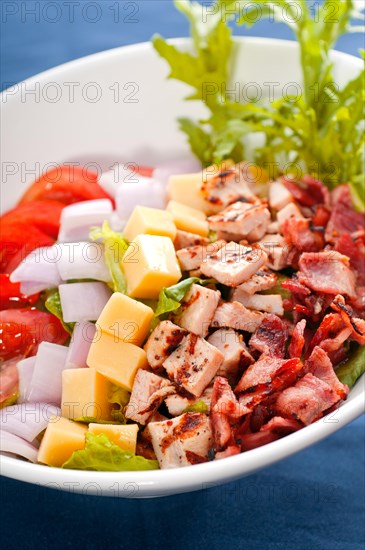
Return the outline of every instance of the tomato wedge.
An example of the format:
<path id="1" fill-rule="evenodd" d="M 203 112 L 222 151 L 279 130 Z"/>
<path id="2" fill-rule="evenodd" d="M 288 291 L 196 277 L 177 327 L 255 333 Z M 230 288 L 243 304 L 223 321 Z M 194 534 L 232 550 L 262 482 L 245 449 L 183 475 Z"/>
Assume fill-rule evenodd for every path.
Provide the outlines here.
<path id="1" fill-rule="evenodd" d="M 45 341 L 60 344 L 64 344 L 69 337 L 58 318 L 49 313 L 40 311 L 33 307 L 6 310 L 0 311 L 0 359 L 7 360 L 19 355 L 26 356 L 36 355 L 39 343 Z"/>
<path id="2" fill-rule="evenodd" d="M 65 205 L 87 200 L 106 198 L 112 199 L 98 184 L 98 174 L 87 169 L 73 166 L 59 166 L 59 167 L 48 171 L 34 182 L 23 195 L 18 204 L 21 205 L 31 201 L 44 200 L 52 200 L 61 202 Z"/>
<path id="3" fill-rule="evenodd" d="M 154 169 L 154 168 L 148 166 L 138 165 L 135 168 L 136 173 L 144 177 L 152 177 Z"/>
<path id="4" fill-rule="evenodd" d="M 52 238 L 36 227 L 24 223 L 10 222 L 5 222 L 1 224 L 0 241 L 0 272 L 5 273 L 11 273 L 23 259 L 35 249 L 44 246 L 50 246 L 55 242 Z"/>
<path id="5" fill-rule="evenodd" d="M 10 281 L 10 274 L 0 274 L 0 309 L 3 310 L 3 309 L 18 308 L 24 306 L 33 305 L 37 300 L 39 296 L 39 293 L 29 296 L 22 294 L 20 290 L 20 283 L 14 283 Z"/>
<path id="6" fill-rule="evenodd" d="M 26 203 L 14 208 L 3 215 L 0 219 L 0 224 L 9 223 L 14 223 L 27 224 L 35 226 L 46 234 L 57 240 L 60 224 L 61 212 L 65 205 L 59 201 L 49 200 L 38 200 L 30 203 Z"/>

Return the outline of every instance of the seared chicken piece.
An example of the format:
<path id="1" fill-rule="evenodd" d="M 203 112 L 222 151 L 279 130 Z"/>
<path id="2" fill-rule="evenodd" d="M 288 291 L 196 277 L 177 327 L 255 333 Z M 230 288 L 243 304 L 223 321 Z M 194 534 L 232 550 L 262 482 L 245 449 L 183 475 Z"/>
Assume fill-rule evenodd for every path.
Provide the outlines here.
<path id="1" fill-rule="evenodd" d="M 212 432 L 209 417 L 203 413 L 186 413 L 173 419 L 150 424 L 149 429 L 152 440 L 153 447 L 161 469 L 173 468 L 187 466 L 208 461 L 208 452 L 212 446 Z"/>
<path id="2" fill-rule="evenodd" d="M 205 388 L 208 386 L 222 364 L 224 359 L 223 355 L 220 351 L 203 339 L 194 334 L 190 334 L 183 339 L 179 346 L 165 361 L 163 365 L 170 379 L 176 384 L 178 388 L 182 388 L 191 394 L 197 397 L 201 396 Z"/>
<path id="3" fill-rule="evenodd" d="M 207 257 L 205 262 L 201 263 L 201 270 L 204 275 L 215 278 L 219 282 L 228 286 L 235 287 L 247 280 L 267 261 L 267 254 L 259 247 L 255 248 L 247 247 L 231 241 L 224 246 L 217 252 Z"/>
<path id="4" fill-rule="evenodd" d="M 191 332 L 200 336 L 205 337 L 208 333 L 209 328 L 220 299 L 220 292 L 195 284 L 194 283 L 182 301 L 181 308 L 175 317 L 174 320 L 178 325 Z"/>
<path id="5" fill-rule="evenodd" d="M 148 362 L 152 369 L 157 370 L 161 367 L 165 359 L 175 350 L 182 340 L 187 334 L 187 331 L 176 325 L 169 320 L 165 320 L 158 324 L 149 337 L 144 347 L 147 357 Z"/>
<path id="6" fill-rule="evenodd" d="M 169 380 L 143 369 L 139 369 L 135 378 L 130 399 L 126 409 L 125 417 L 144 425 L 154 413 L 163 401 L 165 397 L 175 392 L 175 389 Z"/>

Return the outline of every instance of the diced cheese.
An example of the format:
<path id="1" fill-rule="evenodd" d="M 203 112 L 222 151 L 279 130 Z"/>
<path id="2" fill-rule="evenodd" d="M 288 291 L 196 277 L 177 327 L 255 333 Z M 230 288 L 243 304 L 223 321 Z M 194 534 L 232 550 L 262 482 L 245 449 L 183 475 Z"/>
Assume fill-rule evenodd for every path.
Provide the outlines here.
<path id="1" fill-rule="evenodd" d="M 178 282 L 182 275 L 176 256 L 174 247 L 171 239 L 165 236 L 143 235 L 139 235 L 130 245 L 125 254 L 121 263 L 122 268 L 126 276 L 129 296 L 136 298 L 148 298 L 157 299 L 162 288 L 170 286 Z"/>
<path id="2" fill-rule="evenodd" d="M 137 424 L 116 425 L 110 424 L 103 424 L 89 423 L 89 432 L 96 435 L 102 434 L 106 435 L 111 442 L 117 445 L 124 451 L 135 453 L 136 449 L 137 437 L 138 429 L 139 429 Z"/>
<path id="3" fill-rule="evenodd" d="M 70 458 L 74 451 L 83 449 L 85 445 L 85 437 L 87 430 L 86 426 L 69 420 L 63 417 L 53 416 L 50 420 L 40 445 L 38 456 L 38 461 L 44 464 L 55 467 L 60 467 Z"/>
<path id="4" fill-rule="evenodd" d="M 63 417 L 71 419 L 79 419 L 83 417 L 94 419 L 97 421 L 104 420 L 111 420 L 111 405 L 108 401 L 108 391 L 110 388 L 110 384 L 107 379 L 95 370 L 86 368 L 80 368 L 76 369 L 67 369 L 63 371 L 62 380 L 62 399 L 61 408 Z"/>
<path id="5" fill-rule="evenodd" d="M 177 228 L 181 230 L 197 234 L 205 237 L 208 235 L 209 229 L 205 213 L 200 210 L 187 206 L 185 204 L 172 200 L 167 204 L 167 209 L 172 215 L 173 220 Z"/>
<path id="6" fill-rule="evenodd" d="M 96 323 L 98 328 L 126 342 L 132 343 L 138 346 L 142 345 L 148 334 L 150 323 L 154 315 L 153 310 L 144 304 L 129 297 L 119 292 L 115 292 L 108 301 Z"/>
<path id="7" fill-rule="evenodd" d="M 167 189 L 169 198 L 190 207 L 207 213 L 211 213 L 211 205 L 206 201 L 201 193 L 202 177 L 202 172 L 196 173 L 170 176 Z"/>
<path id="8" fill-rule="evenodd" d="M 87 360 L 87 363 L 90 368 L 95 370 L 115 384 L 122 387 L 128 391 L 132 391 L 133 382 L 138 369 L 147 367 L 146 351 L 130 343 L 124 342 L 109 334 L 102 331 L 98 331 L 90 348 Z"/>
<path id="9" fill-rule="evenodd" d="M 137 206 L 133 211 L 125 227 L 124 232 L 125 237 L 130 241 L 134 240 L 137 236 L 141 234 L 160 235 L 169 237 L 174 240 L 176 233 L 176 228 L 171 213 L 164 210 L 141 206 Z"/>

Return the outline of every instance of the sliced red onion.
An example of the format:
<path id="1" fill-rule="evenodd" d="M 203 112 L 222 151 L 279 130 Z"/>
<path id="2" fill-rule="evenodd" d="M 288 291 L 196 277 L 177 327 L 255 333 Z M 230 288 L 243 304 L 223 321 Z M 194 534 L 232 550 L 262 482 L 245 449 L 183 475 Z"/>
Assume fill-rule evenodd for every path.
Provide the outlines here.
<path id="1" fill-rule="evenodd" d="M 18 391 L 18 403 L 24 403 L 28 401 L 34 369 L 36 358 L 36 356 L 33 356 L 22 360 L 17 363 L 18 376 L 19 380 Z"/>
<path id="2" fill-rule="evenodd" d="M 43 402 L 51 403 L 57 405 L 61 404 L 62 384 L 62 373 L 65 368 L 68 351 L 67 347 L 52 343 L 46 342 L 42 342 L 39 346 L 36 358 L 28 397 L 28 401 L 32 403 Z"/>
<path id="3" fill-rule="evenodd" d="M 115 197 L 117 214 L 121 220 L 127 220 L 134 209 L 137 205 L 141 205 L 153 208 L 163 209 L 166 205 L 167 196 L 165 186 L 159 182 L 151 178 L 147 178 L 134 174 L 133 177 L 137 180 L 134 182 L 126 181 L 122 183 L 118 189 Z"/>
<path id="4" fill-rule="evenodd" d="M 21 291 L 25 294 L 29 295 L 49 288 L 57 287 L 62 281 L 59 274 L 56 263 L 59 252 L 56 245 L 49 247 L 44 247 L 36 249 L 29 254 L 10 275 L 11 282 L 21 282 Z"/>
<path id="5" fill-rule="evenodd" d="M 5 431 L 21 438 L 31 443 L 46 428 L 51 417 L 60 415 L 61 411 L 58 407 L 45 403 L 24 403 L 6 407 L 0 410 L 0 432 Z"/>
<path id="6" fill-rule="evenodd" d="M 71 243 L 57 244 L 60 252 L 58 257 L 57 266 L 61 279 L 65 281 L 73 279 L 93 279 L 107 282 L 111 280 L 109 271 L 105 263 L 103 251 L 103 246 L 94 242 L 75 242 Z"/>
<path id="7" fill-rule="evenodd" d="M 113 210 L 112 202 L 108 199 L 97 199 L 99 200 L 85 201 L 69 205 L 64 208 L 61 215 L 61 224 L 58 239 L 59 242 L 71 242 L 77 240 L 88 240 L 90 227 L 101 225 L 106 220 L 108 220 Z"/>
<path id="8" fill-rule="evenodd" d="M 63 284 L 59 286 L 60 295 L 64 321 L 69 322 L 93 321 L 97 320 L 102 310 L 108 301 L 112 293 L 110 289 L 103 283 L 99 282 L 87 282 L 83 283 Z"/>
<path id="9" fill-rule="evenodd" d="M 86 368 L 87 364 L 86 362 L 88 353 L 96 331 L 96 328 L 94 324 L 87 321 L 81 321 L 83 322 L 77 323 L 74 329 L 66 360 L 66 369 L 79 368 Z"/>
<path id="10" fill-rule="evenodd" d="M 127 182 L 135 183 L 140 176 L 133 170 L 133 164 L 129 163 L 124 164 L 115 164 L 113 170 L 103 172 L 99 179 L 99 184 L 110 196 L 115 197 L 119 188 L 122 183 Z"/>
<path id="11" fill-rule="evenodd" d="M 23 457 L 34 463 L 37 462 L 38 450 L 32 445 L 28 442 L 21 438 L 4 430 L 0 430 L 0 449 L 1 453 L 4 453 Z"/>
<path id="12" fill-rule="evenodd" d="M 202 170 L 202 167 L 198 160 L 191 158 L 189 159 L 181 159 L 168 161 L 157 166 L 156 167 L 153 172 L 153 178 L 158 181 L 165 186 L 166 186 L 171 175 L 176 175 L 181 174 L 198 172 Z"/>

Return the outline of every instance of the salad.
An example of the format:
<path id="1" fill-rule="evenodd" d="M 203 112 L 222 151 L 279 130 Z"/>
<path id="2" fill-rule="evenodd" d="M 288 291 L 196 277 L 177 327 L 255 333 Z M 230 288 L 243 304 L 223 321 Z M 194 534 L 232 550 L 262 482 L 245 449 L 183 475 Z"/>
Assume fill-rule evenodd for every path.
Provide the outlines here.
<path id="1" fill-rule="evenodd" d="M 349 27 L 351 17 L 360 15 L 353 0 L 339 4 L 339 17 L 334 23 L 324 17 L 328 1 L 321 5 L 316 23 L 306 1 L 298 1 L 302 17 L 290 23 L 298 39 L 302 60 L 304 92 L 298 100 L 286 97 L 271 103 L 232 102 L 221 83 L 230 83 L 235 47 L 229 23 L 250 24 L 254 4 L 262 7 L 262 14 L 280 19 L 284 7 L 290 15 L 293 1 L 234 2 L 221 0 L 210 6 L 186 2 L 175 2 L 191 23 L 193 51 L 181 51 L 158 36 L 152 39 L 157 52 L 170 64 L 171 75 L 194 89 L 188 99 L 204 102 L 210 114 L 206 121 L 179 120 L 198 161 L 178 161 L 155 167 L 119 167 L 117 179 L 114 171 L 99 174 L 66 164 L 47 172 L 30 186 L 15 208 L 1 216 L 0 406 L 0 453 L 53 467 L 106 471 L 139 470 L 174 468 L 218 460 L 254 449 L 304 428 L 339 407 L 365 369 L 365 232 L 363 155 L 364 135 L 364 71 L 342 89 L 334 84 L 329 50 Z M 203 93 L 206 81 L 215 84 L 213 93 Z"/>

